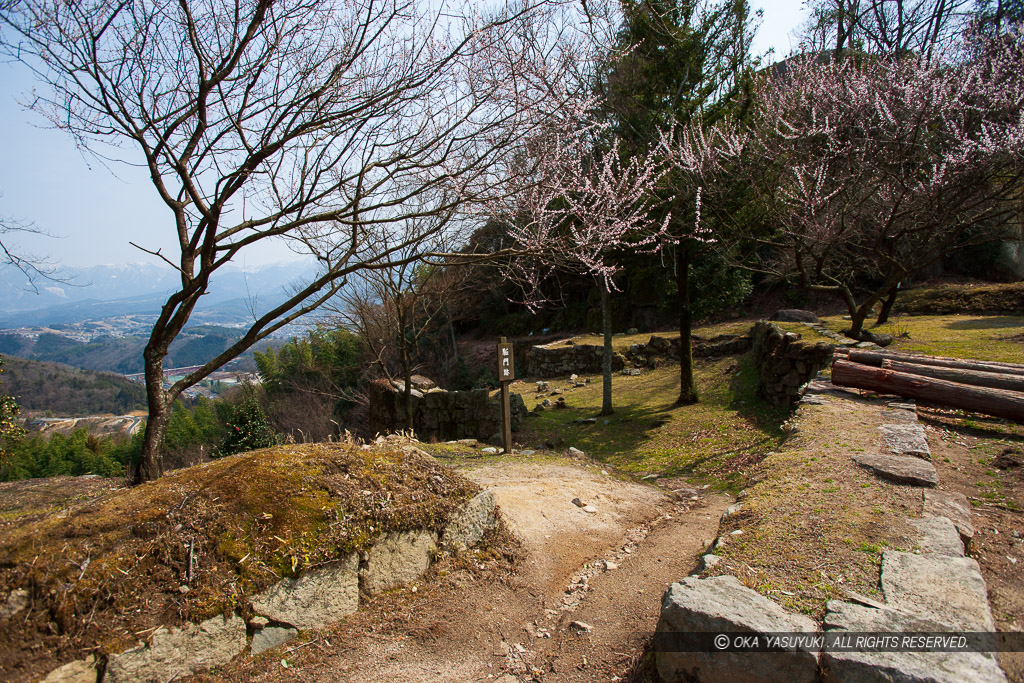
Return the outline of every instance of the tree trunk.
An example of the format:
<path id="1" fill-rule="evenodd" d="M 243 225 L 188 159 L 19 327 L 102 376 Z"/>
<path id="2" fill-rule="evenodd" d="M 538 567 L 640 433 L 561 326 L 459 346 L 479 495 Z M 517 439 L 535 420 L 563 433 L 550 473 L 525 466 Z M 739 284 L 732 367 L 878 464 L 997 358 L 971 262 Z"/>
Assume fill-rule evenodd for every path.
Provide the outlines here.
<path id="1" fill-rule="evenodd" d="M 404 338 L 404 330 L 402 330 L 403 337 L 401 343 L 401 361 L 404 384 L 403 393 L 403 400 L 406 414 L 405 429 L 410 433 L 414 432 L 414 424 L 412 394 L 412 385 L 411 381 L 412 367 L 408 346 L 408 340 Z"/>
<path id="2" fill-rule="evenodd" d="M 607 284 L 600 285 L 603 340 L 602 367 L 602 408 L 599 415 L 610 415 L 614 413 L 612 402 L 612 341 L 613 337 L 610 292 Z"/>
<path id="3" fill-rule="evenodd" d="M 917 364 L 889 359 L 885 359 L 882 364 L 882 368 L 899 372 L 935 378 L 969 385 L 1024 392 L 1024 376 L 999 373 L 978 371 Z"/>
<path id="4" fill-rule="evenodd" d="M 680 367 L 680 392 L 676 404 L 685 405 L 696 403 L 699 399 L 694 379 L 692 355 L 692 311 L 688 288 L 690 263 L 692 255 L 689 244 L 685 240 L 677 246 L 676 259 L 677 297 L 679 311 L 680 333 L 679 353 Z"/>
<path id="5" fill-rule="evenodd" d="M 875 368 L 853 362 L 837 359 L 832 365 L 832 383 L 838 386 L 848 386 L 923 400 L 937 405 L 967 410 L 1012 420 L 1024 424 L 1024 394 L 997 389 L 970 386 L 948 381 Z"/>
<path id="6" fill-rule="evenodd" d="M 882 367 L 882 363 L 887 359 L 920 365 L 924 365 L 976 371 L 1006 374 L 1017 376 L 1024 376 L 1024 364 L 1020 364 L 986 361 L 981 361 L 890 352 L 861 350 L 839 347 L 835 349 L 836 354 L 847 356 L 852 362 L 875 367 Z"/>
<path id="7" fill-rule="evenodd" d="M 899 286 L 897 285 L 890 289 L 883 301 L 879 314 L 876 321 L 876 325 L 884 324 L 888 322 L 889 316 L 896 300 L 899 290 Z"/>
<path id="8" fill-rule="evenodd" d="M 863 325 L 870 310 L 870 308 L 861 307 L 850 310 L 851 320 L 851 326 L 847 333 L 850 338 L 857 340 L 861 340 L 861 335 L 863 331 Z"/>
<path id="9" fill-rule="evenodd" d="M 142 452 L 131 473 L 132 484 L 139 484 L 162 477 L 162 453 L 173 401 L 163 387 L 163 363 L 165 355 L 158 352 L 153 352 L 148 349 L 144 352 L 145 364 L 145 377 L 148 405 L 148 413 L 144 436 Z"/>

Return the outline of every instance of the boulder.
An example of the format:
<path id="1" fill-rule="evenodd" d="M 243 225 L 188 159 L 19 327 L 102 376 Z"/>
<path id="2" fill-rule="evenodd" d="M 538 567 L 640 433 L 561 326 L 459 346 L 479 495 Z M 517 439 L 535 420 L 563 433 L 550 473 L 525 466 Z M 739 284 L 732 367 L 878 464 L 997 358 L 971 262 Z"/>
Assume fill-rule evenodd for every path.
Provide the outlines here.
<path id="1" fill-rule="evenodd" d="M 890 345 L 894 341 L 894 337 L 890 334 L 878 332 L 871 332 L 865 329 L 862 329 L 860 335 L 862 341 L 873 343 L 880 347 L 885 347 Z"/>
<path id="2" fill-rule="evenodd" d="M 375 595 L 412 582 L 422 576 L 429 567 L 433 554 L 437 549 L 437 540 L 435 534 L 421 530 L 388 534 L 378 541 L 368 553 L 365 568 L 360 571 L 360 587 L 370 595 Z"/>
<path id="3" fill-rule="evenodd" d="M 666 634 L 686 634 L 716 632 L 759 634 L 787 632 L 817 632 L 816 623 L 807 617 L 788 613 L 775 603 L 743 585 L 733 576 L 724 575 L 706 579 L 688 577 L 672 585 L 663 597 L 657 643 L 672 643 Z M 727 681 L 739 683 L 772 680 L 796 683 L 815 681 L 817 676 L 817 652 L 802 650 L 778 652 L 721 652 L 705 651 L 685 652 L 655 645 L 656 665 L 662 681 L 668 683 L 687 681 Z"/>
<path id="4" fill-rule="evenodd" d="M 218 616 L 198 624 L 187 624 L 180 628 L 159 628 L 152 634 L 149 644 L 141 644 L 135 648 L 109 658 L 104 679 L 105 683 L 120 683 L 148 681 L 164 682 L 175 678 L 188 676 L 205 668 L 225 664 L 246 647 L 246 622 L 235 614 Z"/>
<path id="5" fill-rule="evenodd" d="M 830 637 L 820 659 L 825 683 L 856 681 L 897 681 L 909 683 L 958 683 L 962 681 L 976 681 L 980 683 L 994 683 L 1006 680 L 998 664 L 990 654 L 979 652 L 887 652 L 851 651 L 829 646 L 835 643 Z M 829 601 L 823 627 L 831 634 L 844 632 L 868 634 L 937 633 L 947 631 L 948 627 L 922 616 L 910 614 L 891 609 L 878 609 L 837 601 Z"/>
<path id="6" fill-rule="evenodd" d="M 782 322 L 815 323 L 821 323 L 820 319 L 811 311 L 800 309 L 780 309 L 773 313 L 768 319 L 772 321 Z"/>
<path id="7" fill-rule="evenodd" d="M 442 537 L 442 545 L 446 551 L 451 552 L 467 549 L 479 542 L 487 531 L 496 528 L 498 520 L 494 494 L 492 490 L 485 490 L 466 503 L 452 518 L 444 530 Z"/>
<path id="8" fill-rule="evenodd" d="M 40 683 L 95 683 L 99 679 L 94 655 L 86 659 L 73 661 L 63 665 L 50 672 Z"/>
<path id="9" fill-rule="evenodd" d="M 881 583 L 887 604 L 897 609 L 918 614 L 946 625 L 948 629 L 970 631 L 996 631 L 988 603 L 986 586 L 977 562 L 971 558 L 934 555 L 919 555 L 895 551 L 884 551 L 882 560 Z"/>
<path id="10" fill-rule="evenodd" d="M 253 607 L 256 612 L 275 621 L 302 629 L 321 628 L 359 610 L 359 559 L 357 553 L 351 553 L 338 561 L 306 572 L 296 579 L 288 578 L 283 579 L 253 600 Z"/>

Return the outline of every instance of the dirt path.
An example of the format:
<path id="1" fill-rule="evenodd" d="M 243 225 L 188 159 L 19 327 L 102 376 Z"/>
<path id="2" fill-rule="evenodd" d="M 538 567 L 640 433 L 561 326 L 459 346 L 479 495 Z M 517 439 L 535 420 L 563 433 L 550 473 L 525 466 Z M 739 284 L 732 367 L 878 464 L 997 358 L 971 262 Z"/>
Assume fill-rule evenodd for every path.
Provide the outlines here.
<path id="1" fill-rule="evenodd" d="M 721 513 L 731 501 L 725 496 L 686 491 L 679 497 L 647 485 L 620 481 L 595 470 L 568 465 L 510 463 L 464 470 L 466 475 L 492 490 L 512 531 L 522 540 L 524 553 L 513 576 L 486 571 L 487 558 L 478 558 L 471 567 L 443 561 L 435 566 L 435 579 L 376 600 L 368 608 L 339 628 L 283 655 L 288 667 L 280 664 L 281 651 L 226 674 L 259 680 L 352 681 L 385 680 L 420 681 L 579 681 L 610 680 L 627 672 L 655 629 L 664 588 L 692 571 L 698 555 L 716 534 Z M 598 510 L 590 514 L 570 502 L 577 497 Z"/>

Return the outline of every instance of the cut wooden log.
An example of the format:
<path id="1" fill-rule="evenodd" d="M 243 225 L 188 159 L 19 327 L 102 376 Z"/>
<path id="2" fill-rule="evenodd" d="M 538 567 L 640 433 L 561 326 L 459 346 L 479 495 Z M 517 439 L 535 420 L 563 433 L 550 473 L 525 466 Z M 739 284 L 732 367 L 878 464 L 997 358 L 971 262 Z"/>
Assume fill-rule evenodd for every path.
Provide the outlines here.
<path id="1" fill-rule="evenodd" d="M 875 351 L 837 347 L 834 355 L 845 356 L 849 361 L 880 368 L 884 360 L 888 359 L 921 365 L 955 368 L 966 370 L 1007 374 L 1024 377 L 1024 365 L 1020 364 L 986 361 L 982 361 L 888 352 L 889 351 Z"/>
<path id="2" fill-rule="evenodd" d="M 994 388 L 1020 392 L 1024 392 L 1024 376 L 999 373 L 968 370 L 955 368 L 925 365 L 890 359 L 885 359 L 882 364 L 882 368 L 904 373 L 920 375 L 969 385 Z"/>
<path id="3" fill-rule="evenodd" d="M 838 386 L 853 387 L 924 400 L 937 405 L 962 409 L 1011 420 L 1024 424 L 1024 393 L 969 385 L 881 368 L 877 368 L 837 358 L 832 367 L 832 383 Z"/>

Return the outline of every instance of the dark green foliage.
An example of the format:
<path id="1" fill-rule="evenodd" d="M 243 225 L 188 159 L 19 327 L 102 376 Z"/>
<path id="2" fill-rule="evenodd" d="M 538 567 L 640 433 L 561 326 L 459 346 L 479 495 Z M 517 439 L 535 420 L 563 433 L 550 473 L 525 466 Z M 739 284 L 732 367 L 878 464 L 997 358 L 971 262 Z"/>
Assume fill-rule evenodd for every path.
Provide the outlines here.
<path id="1" fill-rule="evenodd" d="M 248 398 L 242 403 L 235 407 L 233 414 L 227 425 L 227 433 L 218 451 L 213 456 L 220 457 L 277 445 L 282 442 L 280 436 L 272 430 L 265 412 L 256 400 L 252 398 Z"/>
<path id="2" fill-rule="evenodd" d="M 115 374 L 78 369 L 65 365 L 10 357 L 8 364 L 7 385 L 9 390 L 20 397 L 21 406 L 28 410 L 47 410 L 63 416 L 81 416 L 99 413 L 123 414 L 135 410 L 145 409 L 147 404 L 144 387 Z"/>
<path id="3" fill-rule="evenodd" d="M 32 478 L 60 476 L 78 476 L 89 474 L 111 477 L 123 475 L 131 449 L 131 443 L 119 444 L 108 438 L 101 438 L 91 435 L 84 429 L 79 429 L 69 436 L 55 434 L 49 438 L 36 434 L 23 440 L 12 449 L 8 458 L 0 466 L 0 482 Z"/>
<path id="4" fill-rule="evenodd" d="M 317 328 L 308 332 L 305 338 L 293 338 L 276 350 L 269 347 L 265 353 L 255 352 L 254 357 L 263 385 L 269 396 L 290 392 L 299 389 L 314 389 L 337 395 L 357 385 L 364 369 L 360 339 L 346 330 Z"/>
<path id="5" fill-rule="evenodd" d="M 187 407 L 180 401 L 174 402 L 165 437 L 165 461 L 171 468 L 194 464 L 201 461 L 206 454 L 212 454 L 217 450 L 217 445 L 224 441 L 227 435 L 226 423 L 232 419 L 234 414 L 229 403 L 222 401 L 215 402 L 201 397 L 193 407 Z M 218 413 L 224 413 L 223 419 Z"/>

